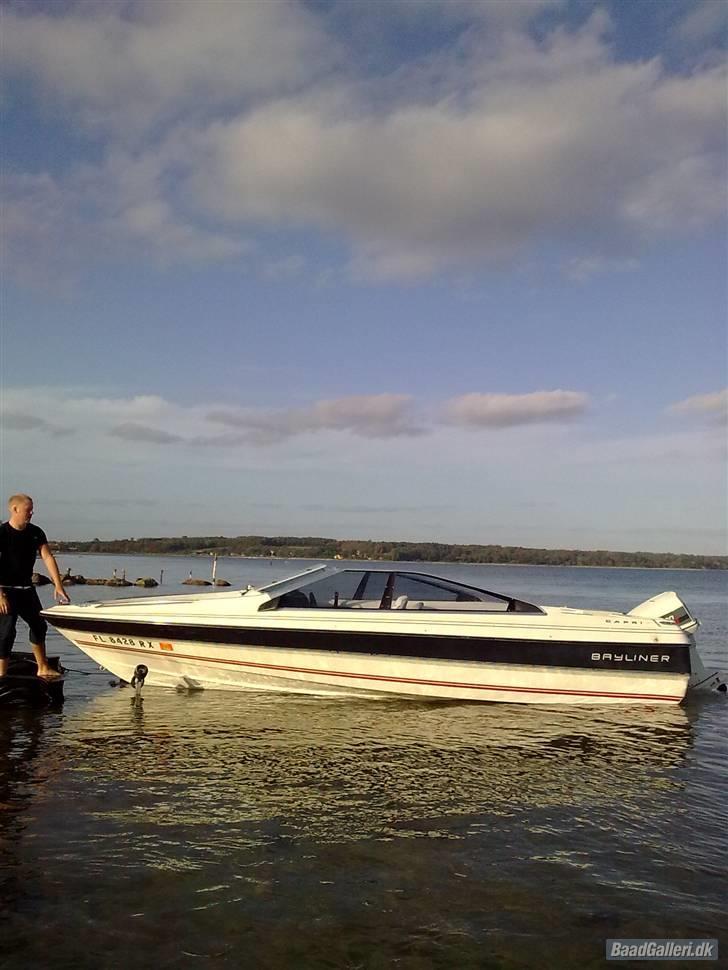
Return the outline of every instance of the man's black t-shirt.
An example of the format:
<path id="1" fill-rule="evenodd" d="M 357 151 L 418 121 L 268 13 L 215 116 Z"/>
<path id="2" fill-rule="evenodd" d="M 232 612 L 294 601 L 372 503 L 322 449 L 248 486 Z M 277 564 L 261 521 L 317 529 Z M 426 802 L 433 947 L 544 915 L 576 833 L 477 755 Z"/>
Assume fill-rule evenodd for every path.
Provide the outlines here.
<path id="1" fill-rule="evenodd" d="M 0 525 L 0 587 L 30 586 L 36 557 L 40 549 L 48 541 L 44 531 L 30 522 L 23 530 L 16 530 L 7 522 Z"/>

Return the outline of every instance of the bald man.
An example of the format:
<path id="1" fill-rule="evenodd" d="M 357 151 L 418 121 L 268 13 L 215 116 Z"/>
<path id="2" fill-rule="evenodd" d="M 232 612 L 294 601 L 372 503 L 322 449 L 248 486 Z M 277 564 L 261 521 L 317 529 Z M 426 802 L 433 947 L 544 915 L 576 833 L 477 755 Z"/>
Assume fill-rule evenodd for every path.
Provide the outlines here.
<path id="1" fill-rule="evenodd" d="M 0 526 L 0 678 L 7 673 L 10 654 L 15 640 L 17 619 L 22 618 L 28 625 L 30 642 L 37 664 L 38 676 L 50 679 L 60 676 L 48 664 L 45 648 L 47 625 L 40 615 L 42 607 L 32 583 L 32 577 L 36 557 L 39 553 L 53 581 L 55 599 L 62 603 L 70 602 L 63 586 L 57 564 L 50 550 L 45 532 L 31 523 L 34 508 L 31 496 L 17 493 L 8 500 L 9 520 Z"/>

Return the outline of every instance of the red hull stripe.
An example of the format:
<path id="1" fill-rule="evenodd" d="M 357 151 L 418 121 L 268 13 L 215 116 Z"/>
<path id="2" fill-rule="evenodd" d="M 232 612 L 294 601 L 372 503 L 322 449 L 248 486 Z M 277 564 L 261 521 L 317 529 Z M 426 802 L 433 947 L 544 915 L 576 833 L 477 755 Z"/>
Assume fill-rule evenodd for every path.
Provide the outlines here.
<path id="1" fill-rule="evenodd" d="M 681 702 L 682 695 L 643 694 L 606 691 L 595 691 L 507 686 L 430 680 L 338 671 L 299 667 L 284 666 L 223 658 L 211 658 L 178 653 L 176 650 L 173 654 L 164 653 L 165 659 L 169 657 L 186 660 L 286 672 L 311 674 L 323 677 L 329 676 L 383 682 L 507 692 L 627 698 Z M 104 644 L 92 641 L 78 640 L 79 644 L 105 650 L 112 650 L 149 656 L 149 650 Z"/>

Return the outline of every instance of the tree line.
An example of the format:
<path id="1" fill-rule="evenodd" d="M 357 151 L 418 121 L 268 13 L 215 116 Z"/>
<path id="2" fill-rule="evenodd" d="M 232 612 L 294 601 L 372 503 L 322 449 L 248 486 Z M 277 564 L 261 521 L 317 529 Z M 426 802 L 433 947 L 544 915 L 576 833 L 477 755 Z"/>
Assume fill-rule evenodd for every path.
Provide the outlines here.
<path id="1" fill-rule="evenodd" d="M 52 544 L 56 552 L 67 552 L 168 555 L 172 554 L 201 555 L 209 554 L 256 557 L 319 559 L 374 560 L 387 561 L 540 565 L 611 566 L 650 568 L 728 569 L 728 556 L 697 555 L 678 553 L 628 552 L 601 550 L 545 549 L 516 546 L 373 540 L 342 540 L 320 537 L 262 536 L 239 536 L 234 538 L 222 536 L 193 537 L 181 536 L 79 541 L 60 541 Z"/>

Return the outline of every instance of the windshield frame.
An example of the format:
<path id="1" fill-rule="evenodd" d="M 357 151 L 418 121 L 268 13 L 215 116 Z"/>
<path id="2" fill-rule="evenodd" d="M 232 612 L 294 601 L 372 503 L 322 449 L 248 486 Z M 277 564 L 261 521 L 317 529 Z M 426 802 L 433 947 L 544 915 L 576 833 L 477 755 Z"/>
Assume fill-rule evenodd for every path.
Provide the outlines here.
<path id="1" fill-rule="evenodd" d="M 374 574 L 380 574 L 386 577 L 385 590 L 376 606 L 350 608 L 376 610 L 389 610 L 392 606 L 392 594 L 398 577 L 409 578 L 438 589 L 456 593 L 468 594 L 468 612 L 510 612 L 544 614 L 544 610 L 538 606 L 503 593 L 499 593 L 446 577 L 418 571 L 386 567 L 346 566 L 322 565 L 308 570 L 286 580 L 278 581 L 260 589 L 272 600 L 278 601 L 284 596 L 339 574 L 351 573 L 361 576 L 353 596 L 347 602 L 363 601 L 370 576 Z M 317 604 L 315 608 L 324 609 L 348 608 L 345 604 L 339 605 L 338 600 L 332 605 Z M 504 609 L 488 608 L 488 599 L 507 604 Z M 289 604 L 281 606 L 276 603 L 274 608 L 295 609 L 305 608 L 302 601 L 300 607 Z M 437 609 L 442 612 L 447 611 L 447 599 Z M 457 601 L 453 601 L 453 611 L 458 611 Z M 482 603 L 482 609 L 477 608 L 476 603 Z"/>

